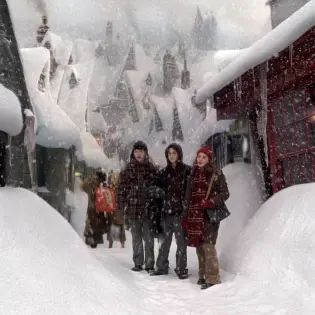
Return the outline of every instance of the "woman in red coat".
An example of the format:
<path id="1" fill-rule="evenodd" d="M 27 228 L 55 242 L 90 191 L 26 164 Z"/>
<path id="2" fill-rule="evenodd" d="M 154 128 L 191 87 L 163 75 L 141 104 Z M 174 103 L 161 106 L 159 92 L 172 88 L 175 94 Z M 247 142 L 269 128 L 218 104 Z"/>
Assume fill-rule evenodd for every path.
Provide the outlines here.
<path id="1" fill-rule="evenodd" d="M 212 151 L 207 147 L 203 147 L 198 150 L 196 159 L 188 184 L 186 195 L 187 211 L 183 221 L 183 228 L 186 230 L 188 238 L 188 246 L 196 247 L 199 264 L 199 277 L 198 284 L 201 285 L 201 289 L 206 289 L 216 284 L 220 283 L 219 264 L 215 246 L 218 234 L 219 227 L 219 223 L 215 222 L 211 222 L 208 213 L 212 209 L 219 206 L 225 207 L 224 202 L 229 197 L 229 193 L 225 178 L 222 172 L 216 169 L 212 162 Z M 210 195 L 206 198 L 211 180 L 212 178 L 212 183 Z"/>

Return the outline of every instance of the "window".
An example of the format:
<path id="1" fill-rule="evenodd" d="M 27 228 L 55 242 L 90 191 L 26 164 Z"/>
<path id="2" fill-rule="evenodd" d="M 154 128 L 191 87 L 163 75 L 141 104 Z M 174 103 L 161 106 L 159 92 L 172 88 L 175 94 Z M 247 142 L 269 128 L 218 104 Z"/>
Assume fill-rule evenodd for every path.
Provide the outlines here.
<path id="1" fill-rule="evenodd" d="M 70 89 L 72 89 L 76 87 L 79 83 L 79 82 L 76 77 L 74 73 L 75 72 L 72 72 L 69 80 L 69 85 Z"/>
<path id="2" fill-rule="evenodd" d="M 40 77 L 38 83 L 38 89 L 42 92 L 44 92 L 46 88 L 45 79 L 45 75 L 43 71 L 40 75 Z"/>

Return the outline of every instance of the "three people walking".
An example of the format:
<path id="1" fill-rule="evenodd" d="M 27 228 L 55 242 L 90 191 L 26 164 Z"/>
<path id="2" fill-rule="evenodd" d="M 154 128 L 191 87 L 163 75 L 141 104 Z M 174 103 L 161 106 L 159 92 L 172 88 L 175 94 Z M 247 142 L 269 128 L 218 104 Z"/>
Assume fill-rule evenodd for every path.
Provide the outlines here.
<path id="1" fill-rule="evenodd" d="M 224 174 L 214 166 L 211 150 L 207 147 L 203 147 L 198 150 L 193 168 L 183 163 L 183 152 L 180 144 L 172 143 L 165 149 L 166 167 L 159 172 L 150 160 L 146 144 L 138 140 L 134 145 L 130 157 L 130 161 L 120 173 L 117 189 L 117 211 L 116 218 L 120 218 L 120 225 L 124 224 L 130 227 L 132 238 L 133 260 L 134 265 L 131 270 L 138 272 L 144 269 L 153 276 L 166 275 L 169 271 L 169 254 L 173 236 L 174 234 L 177 246 L 175 271 L 179 279 L 188 279 L 187 258 L 187 246 L 195 247 L 199 264 L 199 279 L 197 283 L 203 290 L 221 282 L 219 264 L 215 246 L 219 231 L 220 221 L 229 215 L 225 202 L 230 196 Z M 96 213 L 94 204 L 96 187 L 106 181 L 106 174 L 98 172 L 96 176 L 83 183 L 82 188 L 89 194 L 89 201 L 86 230 L 85 232 L 86 242 L 93 247 L 102 242 L 102 227 L 103 218 Z M 154 239 L 159 234 L 160 244 L 155 271 Z M 123 232 L 121 241 L 123 246 L 125 238 Z M 108 238 L 111 246 L 112 239 Z"/>

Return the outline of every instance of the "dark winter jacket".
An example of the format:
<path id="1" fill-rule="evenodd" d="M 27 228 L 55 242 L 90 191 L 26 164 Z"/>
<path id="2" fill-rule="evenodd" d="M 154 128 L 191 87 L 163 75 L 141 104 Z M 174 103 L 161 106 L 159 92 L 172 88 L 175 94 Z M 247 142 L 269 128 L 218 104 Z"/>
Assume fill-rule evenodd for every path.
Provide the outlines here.
<path id="1" fill-rule="evenodd" d="M 126 167 L 120 174 L 119 182 L 118 187 L 118 210 L 120 213 L 125 215 L 127 219 L 143 219 L 144 215 L 145 193 L 146 188 L 153 185 L 156 181 L 157 171 L 154 165 L 147 158 L 144 163 L 140 163 L 132 158 L 130 163 L 128 163 Z"/>
<path id="2" fill-rule="evenodd" d="M 188 245 L 196 247 L 200 246 L 203 242 L 207 242 L 209 241 L 215 244 L 217 236 L 219 224 L 211 224 L 206 211 L 201 206 L 202 199 L 205 199 L 211 178 L 213 173 L 215 174 L 214 180 L 209 199 L 213 199 L 214 207 L 220 206 L 225 207 L 225 201 L 229 198 L 229 193 L 224 174 L 220 171 L 209 165 L 203 170 L 197 167 L 194 167 L 189 178 L 186 192 L 187 212 L 185 212 L 185 217 L 183 221 L 183 228 L 188 232 Z"/>
<path id="3" fill-rule="evenodd" d="M 165 195 L 163 190 L 157 186 L 150 186 L 150 187 L 146 189 L 145 196 L 145 216 L 149 221 L 151 225 L 151 228 L 153 232 L 155 237 L 160 237 L 158 236 L 162 233 L 161 218 L 161 214 L 164 201 L 164 195 Z"/>
<path id="4" fill-rule="evenodd" d="M 183 212 L 183 208 L 185 199 L 185 195 L 187 184 L 187 180 L 190 174 L 191 167 L 183 163 L 183 155 L 181 147 L 175 143 L 168 146 L 165 151 L 165 155 L 168 163 L 166 167 L 160 172 L 158 177 L 159 181 L 159 186 L 164 190 L 165 194 L 165 199 L 163 207 L 163 213 L 172 215 L 176 214 L 179 215 Z M 178 153 L 179 161 L 174 169 L 168 159 L 167 153 L 170 148 L 173 148 Z"/>

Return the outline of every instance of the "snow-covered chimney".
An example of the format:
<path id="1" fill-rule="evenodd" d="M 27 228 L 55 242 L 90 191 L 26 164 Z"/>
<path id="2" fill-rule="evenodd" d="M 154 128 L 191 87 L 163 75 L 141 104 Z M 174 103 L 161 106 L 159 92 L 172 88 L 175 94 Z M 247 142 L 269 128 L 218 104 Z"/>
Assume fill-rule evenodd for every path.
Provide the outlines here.
<path id="1" fill-rule="evenodd" d="M 37 37 L 36 37 L 38 45 L 39 44 L 41 44 L 46 34 L 49 29 L 47 16 L 45 15 L 43 15 L 42 18 L 42 23 L 38 28 L 37 33 Z"/>

